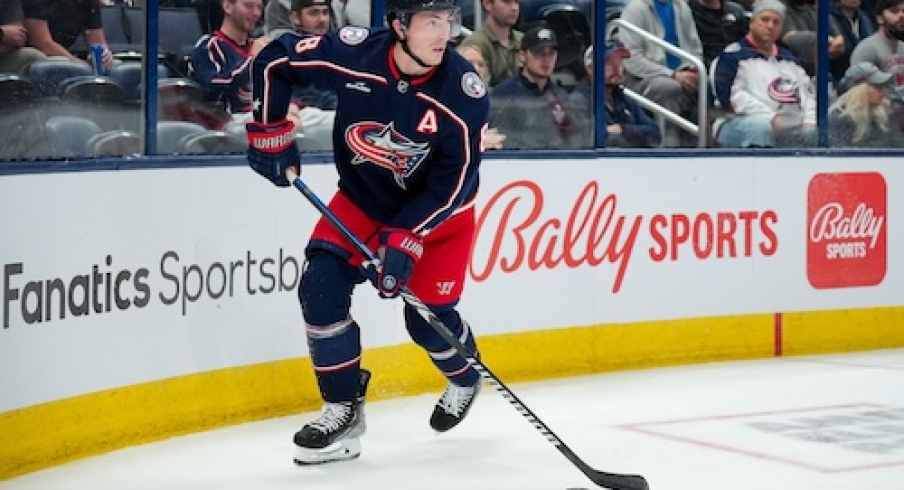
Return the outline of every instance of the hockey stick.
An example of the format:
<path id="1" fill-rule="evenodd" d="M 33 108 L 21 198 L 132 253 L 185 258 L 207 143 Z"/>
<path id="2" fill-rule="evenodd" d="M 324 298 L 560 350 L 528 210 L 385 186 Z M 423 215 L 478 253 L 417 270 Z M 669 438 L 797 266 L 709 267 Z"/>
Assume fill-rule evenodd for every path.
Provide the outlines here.
<path id="1" fill-rule="evenodd" d="M 644 477 L 637 475 L 629 475 L 603 472 L 590 467 L 581 459 L 500 380 L 460 341 L 424 303 L 407 288 L 403 285 L 400 295 L 407 304 L 412 307 L 429 323 L 431 327 L 474 367 L 483 378 L 489 382 L 551 443 L 571 462 L 592 481 L 598 486 L 614 490 L 648 490 L 649 487 Z M 285 174 L 288 179 L 318 210 L 334 226 L 340 231 L 367 260 L 364 266 L 367 274 L 376 274 L 378 260 L 368 247 L 356 237 L 351 232 L 298 176 L 290 167 Z"/>

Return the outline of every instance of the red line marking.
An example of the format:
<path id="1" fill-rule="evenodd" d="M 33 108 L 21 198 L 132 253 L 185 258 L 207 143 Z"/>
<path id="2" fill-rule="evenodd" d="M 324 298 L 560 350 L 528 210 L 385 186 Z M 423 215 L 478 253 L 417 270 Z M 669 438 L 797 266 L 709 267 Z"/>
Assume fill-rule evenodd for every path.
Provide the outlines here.
<path id="1" fill-rule="evenodd" d="M 629 429 L 637 427 L 659 425 L 693 423 L 767 416 L 800 413 L 841 409 L 866 408 L 889 408 L 884 405 L 869 403 L 852 403 L 835 405 L 806 407 L 790 409 L 769 410 L 718 415 L 671 419 L 618 425 L 617 427 L 625 428 Z"/>
<path id="2" fill-rule="evenodd" d="M 825 474 L 840 473 L 872 469 L 876 469 L 904 465 L 904 461 L 899 461 L 843 467 L 829 467 L 811 464 L 806 462 L 755 451 L 747 450 L 722 444 L 660 432 L 636 426 L 622 426 L 624 429 L 639 433 L 716 450 L 742 455 L 762 460 L 766 460 L 806 469 Z"/>
<path id="3" fill-rule="evenodd" d="M 790 458 L 759 452 L 725 444 L 672 434 L 655 429 L 650 426 L 661 426 L 673 424 L 684 424 L 746 418 L 769 415 L 798 413 L 831 410 L 843 408 L 878 408 L 884 406 L 870 403 L 855 403 L 839 405 L 807 407 L 792 409 L 752 412 L 656 421 L 617 425 L 615 427 L 633 432 L 721 451 L 808 469 L 825 474 L 849 472 L 898 466 L 904 465 L 904 461 L 897 461 L 842 467 L 834 467 L 822 466 Z"/>

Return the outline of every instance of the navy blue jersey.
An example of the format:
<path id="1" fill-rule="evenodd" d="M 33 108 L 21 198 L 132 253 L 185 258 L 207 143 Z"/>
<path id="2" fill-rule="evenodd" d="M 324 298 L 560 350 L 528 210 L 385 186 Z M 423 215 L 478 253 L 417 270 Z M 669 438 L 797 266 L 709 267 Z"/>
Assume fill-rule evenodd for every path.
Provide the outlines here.
<path id="1" fill-rule="evenodd" d="M 478 187 L 478 169 L 482 152 L 481 136 L 486 127 L 489 104 L 485 86 L 471 65 L 453 50 L 447 50 L 441 64 L 422 77 L 408 78 L 399 73 L 392 59 L 393 36 L 387 29 L 370 30 L 358 27 L 347 27 L 325 36 L 303 37 L 288 32 L 268 45 L 255 59 L 252 72 L 255 120 L 271 123 L 285 118 L 293 86 L 314 83 L 319 89 L 333 89 L 339 98 L 333 134 L 335 163 L 340 177 L 339 188 L 370 218 L 389 226 L 407 229 L 419 234 L 427 234 L 455 211 L 472 204 Z"/>
<path id="2" fill-rule="evenodd" d="M 251 66 L 251 48 L 254 41 L 250 39 L 247 45 L 241 46 L 217 29 L 213 34 L 203 36 L 196 44 L 191 56 L 190 77 L 207 90 L 208 98 L 224 102 L 228 111 L 232 114 L 251 112 L 250 70 Z"/>

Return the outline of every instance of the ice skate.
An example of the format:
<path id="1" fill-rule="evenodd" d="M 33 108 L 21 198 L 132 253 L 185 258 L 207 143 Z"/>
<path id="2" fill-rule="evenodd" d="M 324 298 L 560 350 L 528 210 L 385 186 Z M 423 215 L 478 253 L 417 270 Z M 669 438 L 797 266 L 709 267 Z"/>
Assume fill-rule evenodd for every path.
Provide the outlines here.
<path id="1" fill-rule="evenodd" d="M 360 437 L 367 431 L 364 413 L 364 399 L 370 372 L 361 369 L 361 383 L 357 399 L 353 401 L 325 404 L 320 418 L 306 425 L 294 435 L 294 439 L 297 449 L 294 460 L 297 465 L 320 464 L 357 458 L 361 452 Z"/>
<path id="2" fill-rule="evenodd" d="M 479 393 L 482 385 L 482 380 L 480 380 L 472 386 L 459 386 L 450 382 L 443 394 L 437 403 L 430 419 L 430 426 L 438 432 L 445 432 L 459 424 L 465 417 L 473 404 Z"/>

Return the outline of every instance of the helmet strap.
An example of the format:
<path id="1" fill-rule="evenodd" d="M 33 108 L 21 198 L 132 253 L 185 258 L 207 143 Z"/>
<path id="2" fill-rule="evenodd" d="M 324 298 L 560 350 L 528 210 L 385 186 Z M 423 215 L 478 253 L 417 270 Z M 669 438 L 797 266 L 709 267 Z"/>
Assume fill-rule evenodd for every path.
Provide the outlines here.
<path id="1" fill-rule="evenodd" d="M 409 47 L 406 39 L 401 39 L 399 42 L 404 52 L 410 57 L 419 65 L 424 68 L 432 68 L 437 65 L 431 65 L 426 63 L 419 57 L 412 52 Z"/>

